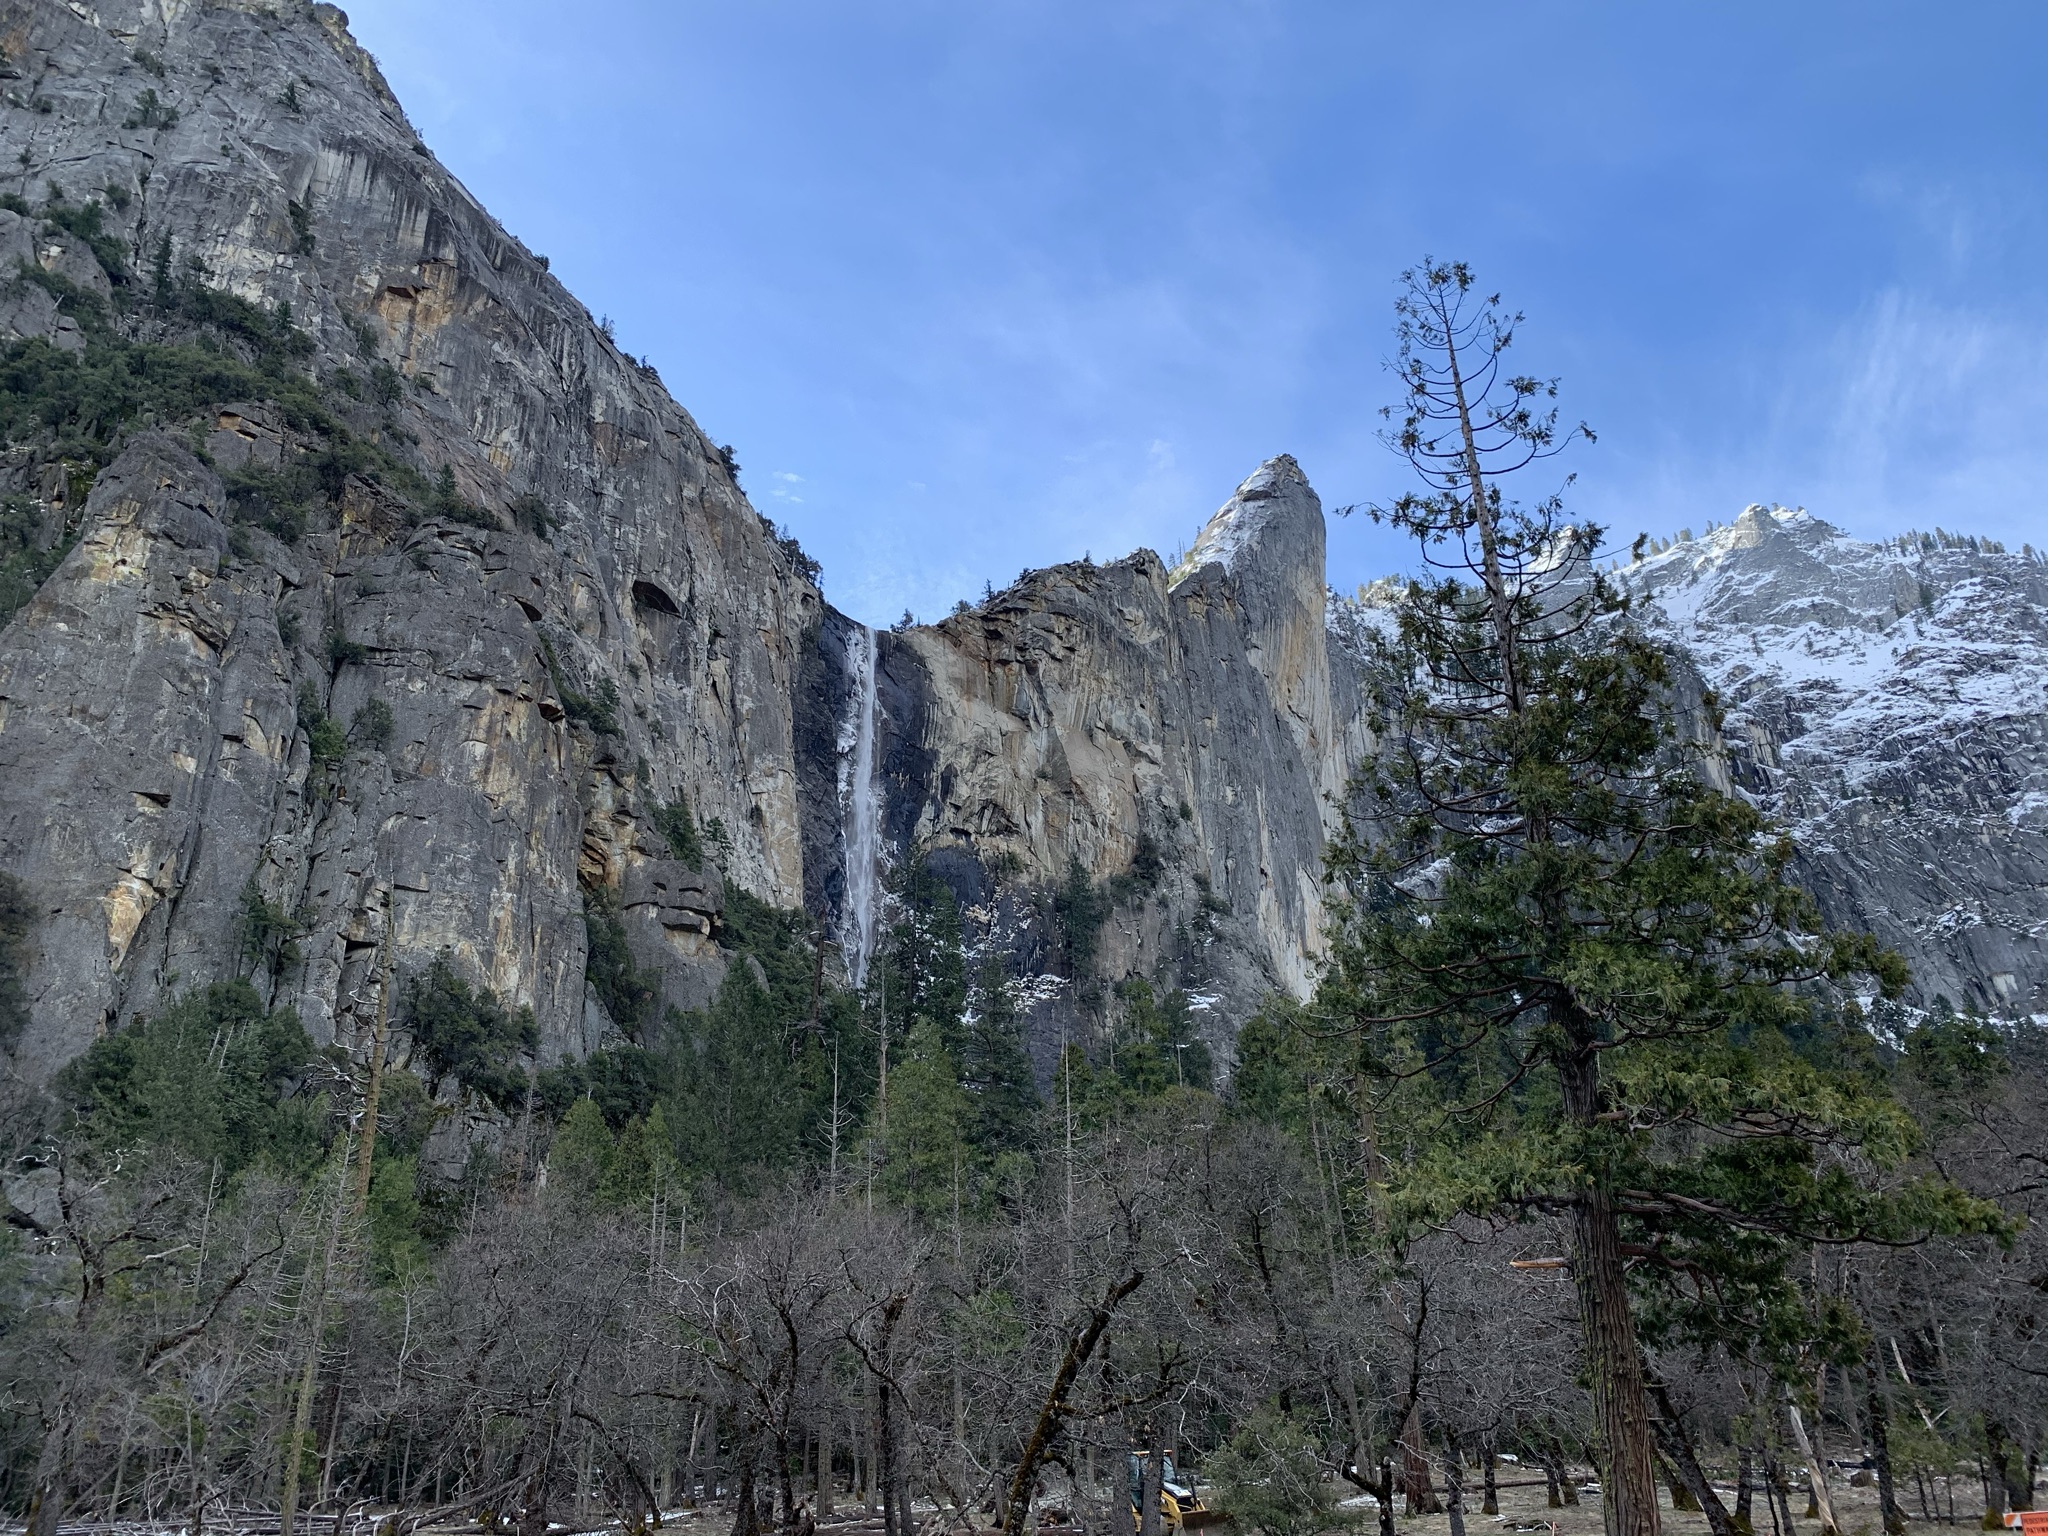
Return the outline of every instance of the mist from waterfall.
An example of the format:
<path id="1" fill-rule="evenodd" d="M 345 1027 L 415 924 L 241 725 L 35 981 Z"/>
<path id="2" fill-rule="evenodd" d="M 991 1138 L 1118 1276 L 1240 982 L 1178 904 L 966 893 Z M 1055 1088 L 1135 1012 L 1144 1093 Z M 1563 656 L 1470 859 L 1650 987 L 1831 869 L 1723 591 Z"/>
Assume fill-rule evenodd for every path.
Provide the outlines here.
<path id="1" fill-rule="evenodd" d="M 839 736 L 839 772 L 845 888 L 841 942 L 851 981 L 857 987 L 864 985 L 873 948 L 880 905 L 881 855 L 881 799 L 877 761 L 877 739 L 879 724 L 877 640 L 874 630 L 862 625 L 857 643 L 850 648 L 855 687 L 855 705 Z"/>

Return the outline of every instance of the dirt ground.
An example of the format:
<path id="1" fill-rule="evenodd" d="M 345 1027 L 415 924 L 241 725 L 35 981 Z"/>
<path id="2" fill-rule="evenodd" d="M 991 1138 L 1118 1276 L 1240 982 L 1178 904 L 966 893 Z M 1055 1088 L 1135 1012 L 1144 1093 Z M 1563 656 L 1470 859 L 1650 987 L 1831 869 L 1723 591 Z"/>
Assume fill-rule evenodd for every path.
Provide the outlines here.
<path id="1" fill-rule="evenodd" d="M 1601 1505 L 1597 1491 L 1581 1491 L 1579 1504 L 1550 1510 L 1543 1485 L 1500 1489 L 1500 1516 L 1479 1514 L 1482 1491 L 1476 1471 L 1466 1490 L 1468 1536 L 1503 1536 L 1509 1532 L 1564 1536 L 1602 1536 Z M 1837 1517 L 1845 1536 L 1882 1536 L 1875 1488 L 1854 1487 L 1841 1480 L 1831 1486 Z M 735 1515 L 729 1503 L 721 1500 L 696 1509 L 665 1513 L 660 1536 L 730 1536 Z M 830 1520 L 820 1523 L 819 1536 L 880 1536 L 881 1522 L 841 1495 L 841 1506 Z M 1805 1491 L 1796 1488 L 1789 1496 L 1794 1518 L 1792 1531 L 1775 1533 L 1760 1492 L 1755 1504 L 1757 1536 L 1820 1536 L 1819 1520 L 1801 1518 L 1806 1506 Z M 1666 1536 L 1710 1536 L 1703 1513 L 1672 1510 L 1667 1489 L 1659 1489 Z M 1979 1530 L 1982 1510 L 1974 1480 L 1957 1479 L 1954 1532 Z M 1377 1513 L 1370 1499 L 1352 1499 L 1341 1506 L 1345 1536 L 1377 1536 Z M 1395 1525 L 1401 1536 L 1450 1536 L 1448 1515 L 1417 1517 L 1397 1515 Z M 1916 1492 L 1910 1482 L 1898 1491 L 1910 1524 L 1932 1535 L 1944 1522 L 1929 1524 L 1920 1519 Z M 1229 1524 L 1213 1528 L 1203 1536 L 1249 1536 Z M 1075 1536 L 1075 1527 L 1048 1528 L 1043 1536 Z M 993 1527 L 989 1515 L 977 1517 L 973 1529 L 982 1533 Z M 920 1506 L 918 1524 L 924 1528 L 936 1512 Z M 1717 1485 L 1731 1508 L 1735 1497 L 1732 1486 Z M 1503 1468 L 1504 1477 L 1516 1478 L 1527 1474 Z M 595 1521 L 585 1530 L 606 1530 Z M 1086 1536 L 1106 1536 L 1091 1527 Z M 1120 1528 L 1107 1536 L 1126 1536 Z"/>
<path id="2" fill-rule="evenodd" d="M 1599 1536 L 1603 1529 L 1598 1492 L 1581 1492 L 1579 1505 L 1548 1509 L 1543 1486 L 1501 1489 L 1499 1517 L 1478 1515 L 1481 1493 L 1476 1476 L 1466 1491 L 1468 1536 L 1488 1536 L 1495 1532 L 1556 1532 L 1558 1536 Z M 1837 1520 L 1845 1536 L 1881 1536 L 1877 1489 L 1850 1486 L 1843 1479 L 1829 1485 Z M 1671 1536 L 1709 1536 L 1709 1527 L 1703 1513 L 1672 1510 L 1667 1489 L 1660 1489 L 1663 1529 Z M 1980 1528 L 1982 1507 L 1974 1481 L 1958 1480 L 1954 1531 L 1973 1531 Z M 1411 1517 L 1396 1515 L 1396 1529 L 1406 1536 L 1449 1536 L 1449 1516 Z M 1820 1536 L 1819 1519 L 1801 1519 L 1807 1503 L 1804 1489 L 1794 1489 L 1789 1499 L 1794 1518 L 1793 1531 L 1779 1536 Z M 1942 1528 L 1920 1520 L 1916 1492 L 1910 1483 L 1895 1491 L 1911 1525 L 1930 1532 Z M 1771 1536 L 1773 1528 L 1760 1489 L 1753 1508 L 1757 1536 Z M 1360 1536 L 1372 1536 L 1377 1513 L 1369 1503 L 1347 1509 L 1346 1514 L 1363 1514 L 1367 1526 Z M 1732 1508 L 1735 1496 L 1733 1486 L 1720 1486 L 1723 1502 Z"/>

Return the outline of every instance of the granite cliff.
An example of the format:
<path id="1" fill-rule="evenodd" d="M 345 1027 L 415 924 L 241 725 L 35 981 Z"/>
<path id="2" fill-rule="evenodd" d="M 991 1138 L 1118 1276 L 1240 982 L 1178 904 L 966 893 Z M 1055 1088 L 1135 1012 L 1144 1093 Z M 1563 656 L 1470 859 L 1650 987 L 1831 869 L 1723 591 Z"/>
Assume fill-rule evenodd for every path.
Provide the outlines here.
<path id="1" fill-rule="evenodd" d="M 12 1072 L 33 1081 L 194 981 L 244 974 L 327 1042 L 364 1039 L 390 976 L 414 975 L 438 956 L 535 1018 L 542 1061 L 586 1054 L 619 1030 L 589 979 L 587 905 L 612 924 L 671 1004 L 701 1004 L 728 963 L 720 938 L 733 889 L 815 915 L 834 971 L 861 973 L 892 872 L 917 861 L 958 893 L 974 945 L 1004 957 L 1041 1057 L 1115 1005 L 1106 984 L 1132 975 L 1183 988 L 1218 1046 L 1269 990 L 1305 991 L 1319 943 L 1321 853 L 1349 767 L 1372 743 L 1353 632 L 1371 613 L 1325 590 L 1323 511 L 1293 459 L 1260 465 L 1171 571 L 1152 552 L 1043 570 L 940 624 L 873 633 L 828 606 L 810 561 L 751 508 L 722 450 L 426 150 L 336 8 L 290 0 L 13 0 L 0 6 L 0 310 L 19 396 L 0 478 L 13 545 L 0 545 L 0 868 L 25 894 L 25 1018 L 7 1045 Z M 2027 558 L 1943 552 L 1906 566 L 1787 518 L 1753 513 L 1685 556 L 1665 553 L 1634 573 L 1709 681 L 1731 701 L 1730 770 L 1815 839 L 1808 873 L 1834 916 L 1904 942 L 1932 992 L 2006 1013 L 2044 1012 L 2043 569 Z M 1901 626 L 1935 633 L 1944 659 L 1829 689 L 1825 645 L 1903 645 Z M 1072 891 L 1092 898 L 1085 945 L 1054 919 Z M 1938 689 L 1965 682 L 1977 708 L 1934 725 Z M 675 831 L 683 805 L 707 855 L 687 858 Z"/>

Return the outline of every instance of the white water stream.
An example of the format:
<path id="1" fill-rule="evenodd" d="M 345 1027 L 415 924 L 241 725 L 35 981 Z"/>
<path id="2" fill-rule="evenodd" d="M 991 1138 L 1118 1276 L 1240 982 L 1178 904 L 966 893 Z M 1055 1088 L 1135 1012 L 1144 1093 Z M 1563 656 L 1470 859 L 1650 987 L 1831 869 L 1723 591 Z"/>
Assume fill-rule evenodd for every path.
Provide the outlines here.
<path id="1" fill-rule="evenodd" d="M 841 729 L 839 777 L 846 895 L 842 917 L 842 949 L 854 986 L 864 985 L 873 948 L 880 903 L 882 810 L 877 758 L 879 718 L 876 632 L 864 626 L 850 652 L 854 673 L 855 702 L 851 717 Z"/>

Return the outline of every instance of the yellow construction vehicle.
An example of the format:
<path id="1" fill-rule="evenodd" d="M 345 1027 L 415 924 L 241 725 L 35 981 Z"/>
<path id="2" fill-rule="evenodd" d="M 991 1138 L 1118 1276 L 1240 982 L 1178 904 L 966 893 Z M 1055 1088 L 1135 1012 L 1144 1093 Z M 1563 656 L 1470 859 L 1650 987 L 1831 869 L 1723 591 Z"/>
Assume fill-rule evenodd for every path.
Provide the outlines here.
<path id="1" fill-rule="evenodd" d="M 1163 1533 L 1177 1533 L 1223 1522 L 1229 1519 L 1228 1515 L 1211 1510 L 1197 1493 L 1191 1480 L 1183 1480 L 1170 1454 L 1162 1454 L 1160 1470 L 1160 1528 Z M 1142 1529 L 1141 1510 L 1150 1451 L 1131 1451 L 1128 1458 L 1129 1491 L 1134 1533 Z"/>

